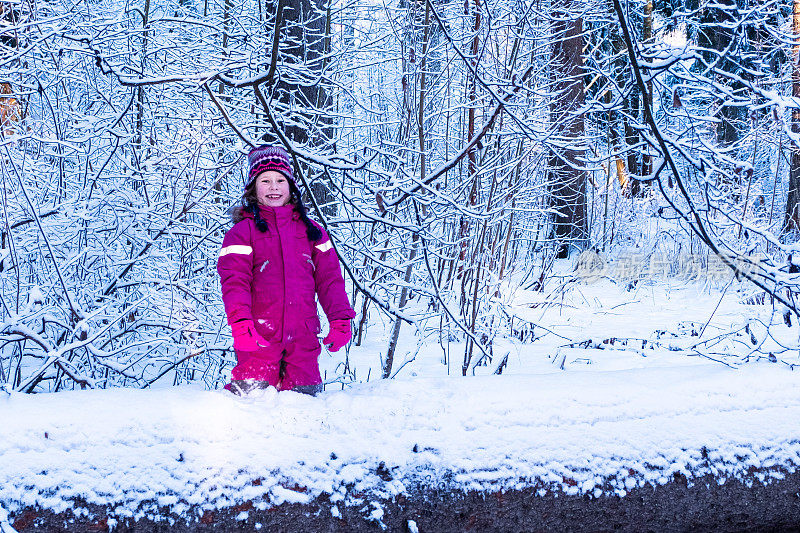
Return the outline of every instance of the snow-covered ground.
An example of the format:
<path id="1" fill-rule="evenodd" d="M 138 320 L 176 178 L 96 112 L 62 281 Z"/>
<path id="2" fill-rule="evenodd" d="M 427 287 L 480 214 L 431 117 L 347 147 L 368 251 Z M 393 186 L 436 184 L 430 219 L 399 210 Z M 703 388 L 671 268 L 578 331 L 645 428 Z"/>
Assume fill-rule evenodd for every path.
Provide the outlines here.
<path id="1" fill-rule="evenodd" d="M 164 506 L 179 516 L 253 500 L 259 508 L 329 494 L 334 517 L 342 505 L 359 505 L 380 518 L 380 499 L 422 487 L 482 490 L 530 487 L 573 494 L 625 493 L 638 485 L 667 483 L 678 472 L 689 478 L 710 473 L 722 482 L 733 478 L 764 481 L 795 471 L 800 462 L 800 374 L 791 366 L 800 362 L 795 351 L 768 357 L 769 345 L 797 336 L 768 305 L 754 305 L 740 287 L 719 288 L 639 284 L 636 288 L 602 282 L 558 290 L 558 303 L 550 293 L 514 293 L 515 314 L 532 323 L 535 342 L 498 341 L 495 361 L 467 377 L 460 377 L 460 353 L 453 347 L 449 376 L 440 345 L 423 345 L 419 352 L 410 334 L 398 358 L 417 356 L 393 379 L 331 386 L 317 398 L 270 389 L 245 398 L 192 386 L 150 390 L 105 390 L 0 396 L 0 515 L 35 505 L 58 512 L 74 506 L 74 499 L 113 507 L 109 516 L 156 516 Z M 351 365 L 362 365 L 359 375 L 378 375 L 377 366 L 368 372 L 362 366 L 374 364 L 383 339 L 375 336 L 368 345 L 351 350 Z M 490 375 L 503 351 L 510 353 L 503 375 Z M 324 364 L 334 365 L 336 358 L 324 355 Z"/>

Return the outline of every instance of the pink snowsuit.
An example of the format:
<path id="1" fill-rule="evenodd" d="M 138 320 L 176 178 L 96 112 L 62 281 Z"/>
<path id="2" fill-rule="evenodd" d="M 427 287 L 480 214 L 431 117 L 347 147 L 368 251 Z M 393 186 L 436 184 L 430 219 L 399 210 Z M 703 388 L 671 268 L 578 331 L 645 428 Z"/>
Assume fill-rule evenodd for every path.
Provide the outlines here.
<path id="1" fill-rule="evenodd" d="M 269 225 L 266 233 L 257 229 L 251 213 L 244 212 L 245 218 L 233 226 L 225 235 L 217 266 L 221 280 L 223 301 L 229 325 L 246 318 L 253 320 L 256 330 L 270 345 L 255 352 L 236 351 L 238 363 L 232 371 L 232 380 L 253 379 L 267 381 L 281 390 L 322 383 L 317 359 L 321 351 L 319 339 L 320 321 L 317 313 L 316 294 L 329 321 L 351 319 L 356 315 L 348 300 L 338 258 L 325 231 L 314 222 L 323 234 L 318 242 L 309 241 L 305 225 L 291 205 L 279 207 L 260 206 L 260 215 Z"/>

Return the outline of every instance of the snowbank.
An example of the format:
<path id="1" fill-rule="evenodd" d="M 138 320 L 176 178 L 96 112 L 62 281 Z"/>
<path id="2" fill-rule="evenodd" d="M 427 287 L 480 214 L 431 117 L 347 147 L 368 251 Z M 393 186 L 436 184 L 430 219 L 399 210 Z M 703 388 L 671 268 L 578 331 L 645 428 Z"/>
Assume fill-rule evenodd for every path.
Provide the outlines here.
<path id="1" fill-rule="evenodd" d="M 490 490 L 535 487 L 572 494 L 624 494 L 636 486 L 667 483 L 677 472 L 690 478 L 712 473 L 718 480 L 779 477 L 800 465 L 800 375 L 781 364 L 753 363 L 734 369 L 712 363 L 682 367 L 461 378 L 436 378 L 382 381 L 311 397 L 272 389 L 244 400 L 223 392 L 187 387 L 159 390 L 105 390 L 0 397 L 0 507 L 11 513 L 26 507 L 38 506 L 58 512 L 75 507 L 75 500 L 112 507 L 112 517 L 152 517 L 227 507 L 252 499 L 260 509 L 286 502 L 305 502 L 326 493 L 334 504 L 359 505 L 413 490 L 417 486 L 467 490 Z"/>

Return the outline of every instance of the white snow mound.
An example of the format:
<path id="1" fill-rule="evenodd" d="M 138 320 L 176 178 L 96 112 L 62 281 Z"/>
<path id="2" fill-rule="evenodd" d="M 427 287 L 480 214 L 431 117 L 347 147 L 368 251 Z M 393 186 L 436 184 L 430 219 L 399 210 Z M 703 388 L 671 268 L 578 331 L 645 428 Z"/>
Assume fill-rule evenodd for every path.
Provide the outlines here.
<path id="1" fill-rule="evenodd" d="M 621 371 L 382 381 L 312 397 L 272 389 L 243 400 L 223 391 L 206 391 L 193 387 L 153 390 L 118 389 L 0 397 L 0 507 L 12 513 L 26 506 L 39 506 L 58 512 L 75 507 L 74 498 L 109 507 L 116 516 L 158 516 L 160 506 L 178 515 L 254 501 L 260 506 L 307 501 L 326 492 L 334 503 L 356 504 L 401 493 L 420 485 L 433 489 L 494 490 L 535 486 L 572 494 L 623 494 L 640 485 L 667 483 L 676 472 L 690 477 L 711 473 L 719 478 L 769 479 L 795 470 L 800 461 L 800 375 L 780 365 L 752 364 L 734 370 L 719 364 L 666 368 L 646 368 Z"/>

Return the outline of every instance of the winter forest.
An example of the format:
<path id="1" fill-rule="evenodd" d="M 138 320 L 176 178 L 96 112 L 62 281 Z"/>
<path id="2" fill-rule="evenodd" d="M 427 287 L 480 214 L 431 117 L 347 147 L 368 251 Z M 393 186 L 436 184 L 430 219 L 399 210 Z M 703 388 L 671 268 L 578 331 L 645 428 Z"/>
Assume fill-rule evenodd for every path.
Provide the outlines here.
<path id="1" fill-rule="evenodd" d="M 312 217 L 327 227 L 341 261 L 355 312 L 353 345 L 332 360 L 325 376 L 328 387 L 397 376 L 424 348 L 435 347 L 436 363 L 451 375 L 504 374 L 523 364 L 506 347 L 535 345 L 556 335 L 534 312 L 563 305 L 605 282 L 624 295 L 658 279 L 736 295 L 757 317 L 703 337 L 703 321 L 688 327 L 680 349 L 730 366 L 761 359 L 789 367 L 798 364 L 796 246 L 800 220 L 800 3 L 740 0 L 563 0 L 265 0 L 2 0 L 0 36 L 0 131 L 2 190 L 0 381 L 8 392 L 36 393 L 92 388 L 168 386 L 190 383 L 219 389 L 235 361 L 215 267 L 220 245 L 245 181 L 248 148 L 269 141 L 289 150 Z M 553 347 L 597 349 L 616 341 L 610 338 L 559 337 Z M 514 299 L 527 294 L 526 313 Z"/>

